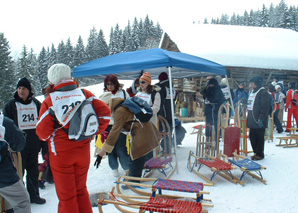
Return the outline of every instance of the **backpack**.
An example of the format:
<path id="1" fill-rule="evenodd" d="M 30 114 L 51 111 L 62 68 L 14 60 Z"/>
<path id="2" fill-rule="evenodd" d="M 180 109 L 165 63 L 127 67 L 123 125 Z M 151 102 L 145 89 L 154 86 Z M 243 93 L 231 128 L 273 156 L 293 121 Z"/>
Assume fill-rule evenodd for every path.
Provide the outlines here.
<path id="1" fill-rule="evenodd" d="M 99 123 L 97 115 L 92 104 L 89 100 L 85 99 L 75 113 L 71 119 L 69 123 L 69 127 L 70 128 L 66 129 L 62 127 L 63 129 L 67 134 L 69 139 L 72 140 L 80 141 L 91 137 L 97 134 Z M 54 118 L 55 125 L 59 123 L 53 111 L 51 111 L 51 113 Z"/>
<path id="2" fill-rule="evenodd" d="M 292 98 L 293 105 L 298 106 L 298 91 L 296 88 L 293 92 L 293 100 Z"/>
<path id="3" fill-rule="evenodd" d="M 137 120 L 141 122 L 148 122 L 151 118 L 153 116 L 153 112 L 151 108 L 148 103 L 144 100 L 136 96 L 132 97 L 131 97 L 125 100 L 121 105 L 129 109 L 135 115 L 136 119 Z"/>

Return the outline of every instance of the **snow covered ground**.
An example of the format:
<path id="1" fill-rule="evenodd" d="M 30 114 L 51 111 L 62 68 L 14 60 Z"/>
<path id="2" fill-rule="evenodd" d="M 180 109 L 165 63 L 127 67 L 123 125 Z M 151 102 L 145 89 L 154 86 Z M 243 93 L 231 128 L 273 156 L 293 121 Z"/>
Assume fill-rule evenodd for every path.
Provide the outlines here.
<path id="1" fill-rule="evenodd" d="M 265 158 L 257 162 L 268 168 L 262 172 L 263 176 L 267 181 L 267 186 L 249 176 L 244 177 L 245 186 L 236 185 L 218 176 L 214 177 L 215 186 L 211 187 L 205 187 L 203 191 L 209 191 L 210 195 L 205 195 L 205 197 L 213 200 L 214 208 L 208 208 L 209 212 L 216 213 L 229 212 L 252 213 L 259 212 L 266 213 L 283 212 L 290 213 L 298 212 L 298 206 L 297 199 L 298 189 L 297 154 L 298 148 L 289 148 L 277 147 L 278 140 L 275 138 L 273 142 L 265 141 Z M 116 179 L 112 174 L 111 170 L 108 165 L 108 161 L 106 157 L 97 170 L 93 165 L 95 159 L 93 156 L 95 145 L 92 141 L 91 148 L 91 162 L 89 171 L 87 184 L 89 193 L 92 194 L 102 192 L 109 192 L 115 184 Z M 172 179 L 203 182 L 200 178 L 187 170 L 187 165 L 188 154 L 191 149 L 195 152 L 196 138 L 196 134 L 189 134 L 193 131 L 193 127 L 199 123 L 182 123 L 187 132 L 181 146 L 177 147 L 178 172 L 173 175 Z M 46 204 L 42 205 L 32 204 L 32 213 L 47 212 L 57 212 L 58 202 L 54 184 L 50 184 L 46 183 L 46 188 L 40 191 L 41 196 L 47 200 Z M 111 204 L 103 206 L 104 212 L 111 213 L 115 213 L 120 212 Z M 211 170 L 204 166 L 200 171 L 210 178 Z M 102 92 L 102 87 L 97 86 L 96 91 L 94 87 L 88 88 L 95 93 Z M 240 177 L 241 171 L 238 169 L 233 171 L 233 175 Z M 277 134 L 275 131 L 274 136 L 285 136 L 287 133 Z M 97 207 L 93 207 L 93 212 L 98 212 Z M 122 193 L 131 193 L 128 189 Z M 193 194 L 188 194 L 185 196 L 196 196 Z M 125 89 L 129 86 L 125 84 Z M 251 150 L 250 144 L 249 149 Z"/>

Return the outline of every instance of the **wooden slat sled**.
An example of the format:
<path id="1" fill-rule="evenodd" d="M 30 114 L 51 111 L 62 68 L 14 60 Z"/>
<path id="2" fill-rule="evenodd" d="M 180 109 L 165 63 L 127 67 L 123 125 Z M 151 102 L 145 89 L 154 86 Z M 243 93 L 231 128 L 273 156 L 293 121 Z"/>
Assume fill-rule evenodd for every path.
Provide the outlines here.
<path id="1" fill-rule="evenodd" d="M 266 180 L 264 179 L 263 178 L 261 171 L 262 170 L 266 169 L 267 168 L 257 163 L 246 157 L 238 155 L 235 151 L 233 154 L 234 154 L 235 160 L 233 160 L 229 159 L 229 162 L 238 167 L 239 167 L 242 172 L 242 174 L 238 182 L 242 185 L 244 186 L 244 184 L 243 177 L 247 174 L 260 181 L 265 184 L 266 184 Z"/>
<path id="2" fill-rule="evenodd" d="M 164 175 L 165 177 L 169 178 L 173 175 L 177 168 L 177 165 L 172 166 L 172 162 L 173 158 L 176 154 L 173 150 L 172 143 L 172 135 L 171 128 L 166 119 L 161 116 L 158 116 L 159 122 L 159 129 L 160 133 L 162 136 L 163 145 L 163 149 L 162 151 L 157 148 L 155 149 L 155 153 L 154 157 L 150 159 L 145 163 L 143 177 L 147 178 L 151 176 L 155 171 L 157 171 Z"/>
<path id="3" fill-rule="evenodd" d="M 120 212 L 129 213 L 133 213 L 136 211 L 131 211 L 123 207 L 124 206 L 140 210 L 137 212 L 143 212 L 147 211 L 154 212 L 184 212 L 208 212 L 207 210 L 202 208 L 213 207 L 213 204 L 208 204 L 197 202 L 186 197 L 178 196 L 169 197 L 161 196 L 156 197 L 135 195 L 125 195 L 121 192 L 119 184 L 116 186 L 118 192 L 116 195 L 115 190 L 115 186 L 109 194 L 111 199 L 105 200 L 103 195 L 98 201 L 98 206 L 99 212 L 103 213 L 102 205 L 107 204 L 113 204 Z"/>
<path id="4" fill-rule="evenodd" d="M 204 180 L 212 185 L 214 185 L 213 178 L 217 175 L 219 175 L 229 181 L 235 184 L 238 182 L 237 178 L 232 175 L 231 170 L 235 169 L 236 167 L 228 163 L 227 162 L 209 155 L 206 155 L 206 158 L 202 159 L 203 158 L 198 158 L 191 150 L 188 158 L 188 162 L 187 166 L 190 172 L 192 172 Z M 210 178 L 207 177 L 198 171 L 204 166 L 204 165 L 210 168 L 213 173 L 212 174 Z M 198 168 L 196 171 L 195 168 L 196 163 L 198 163 Z M 221 154 L 218 155 L 221 157 L 227 158 L 227 157 Z M 192 158 L 194 158 L 194 160 L 192 163 Z"/>
<path id="5" fill-rule="evenodd" d="M 289 148 L 298 147 L 298 135 L 290 135 L 292 136 L 276 137 L 276 138 L 280 140 L 278 145 L 277 143 L 276 146 L 283 146 L 285 148 Z"/>
<path id="6" fill-rule="evenodd" d="M 117 182 L 119 183 L 117 186 L 118 193 L 120 193 L 120 189 L 119 184 L 123 184 L 127 185 L 130 190 L 140 195 L 144 196 L 161 197 L 175 199 L 180 198 L 184 198 L 195 199 L 198 203 L 202 200 L 210 202 L 212 201 L 209 199 L 204 199 L 203 196 L 205 194 L 210 194 L 209 192 L 205 191 L 203 191 L 203 187 L 206 186 L 210 186 L 212 185 L 203 183 L 195 182 L 183 181 L 177 180 L 173 180 L 158 178 L 139 178 L 135 177 L 123 176 L 124 177 L 119 177 Z M 163 190 L 179 191 L 181 192 L 196 193 L 196 198 L 187 197 L 183 196 L 175 195 L 163 194 L 162 191 Z M 136 187 L 150 188 L 152 191 L 151 193 L 144 190 L 141 190 Z M 150 185 L 141 183 L 145 181 L 152 181 L 154 182 Z M 138 182 L 131 182 L 133 181 L 140 181 Z M 158 195 L 156 192 L 158 189 Z M 124 181 L 122 180 L 120 179 L 124 179 Z"/>

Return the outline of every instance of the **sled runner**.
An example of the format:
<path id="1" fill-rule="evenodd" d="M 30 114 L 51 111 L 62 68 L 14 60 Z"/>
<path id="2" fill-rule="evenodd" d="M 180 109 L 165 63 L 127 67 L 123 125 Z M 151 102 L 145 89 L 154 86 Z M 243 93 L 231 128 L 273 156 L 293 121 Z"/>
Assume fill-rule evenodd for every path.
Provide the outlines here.
<path id="1" fill-rule="evenodd" d="M 234 154 L 235 160 L 233 160 L 229 159 L 229 162 L 238 167 L 239 167 L 242 172 L 243 172 L 239 180 L 239 182 L 243 187 L 244 185 L 244 181 L 242 181 L 242 180 L 246 174 L 247 174 L 260 181 L 265 184 L 266 184 L 266 180 L 264 180 L 262 175 L 261 170 L 263 170 L 267 168 L 255 162 L 250 159 L 239 155 L 235 152 L 232 154 Z"/>
<path id="2" fill-rule="evenodd" d="M 227 156 L 222 155 L 221 153 L 219 154 L 220 158 L 216 158 L 212 156 L 208 155 L 203 159 L 204 158 L 198 158 L 191 150 L 188 158 L 188 162 L 187 166 L 189 171 L 192 172 L 204 180 L 212 185 L 214 185 L 213 179 L 217 174 L 235 184 L 237 184 L 237 178 L 236 178 L 232 175 L 231 170 L 236 168 L 237 167 L 233 166 L 225 161 L 220 159 L 221 158 L 226 158 L 227 160 Z M 209 178 L 199 172 L 200 170 L 204 165 L 210 168 L 213 173 L 212 172 L 211 178 Z M 198 163 L 198 168 L 196 171 L 194 168 L 196 164 L 197 161 Z M 193 162 L 192 163 L 191 158 L 195 158 Z"/>
<path id="3" fill-rule="evenodd" d="M 298 135 L 291 135 L 293 136 L 278 137 L 276 138 L 280 140 L 278 145 L 277 143 L 276 146 L 283 146 L 285 148 L 298 147 Z M 284 140 L 284 144 L 283 142 Z"/>

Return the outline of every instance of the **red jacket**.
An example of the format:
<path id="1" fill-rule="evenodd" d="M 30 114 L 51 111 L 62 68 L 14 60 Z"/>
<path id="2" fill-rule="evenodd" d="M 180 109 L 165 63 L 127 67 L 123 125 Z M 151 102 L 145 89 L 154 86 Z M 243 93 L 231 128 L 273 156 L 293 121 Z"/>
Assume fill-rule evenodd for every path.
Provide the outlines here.
<path id="1" fill-rule="evenodd" d="M 66 133 L 63 129 L 54 129 L 55 123 L 53 117 L 49 112 L 49 108 L 53 105 L 50 94 L 44 101 L 41 106 L 39 120 L 37 124 L 36 131 L 37 134 L 41 140 L 50 142 L 49 146 L 51 152 L 56 153 L 60 151 L 69 150 L 73 148 L 77 148 L 83 146 L 87 143 L 90 143 L 90 139 L 83 140 L 78 143 L 68 139 L 68 135 Z M 83 89 L 86 99 L 94 97 L 92 101 L 93 106 L 98 116 L 99 121 L 100 125 L 99 126 L 98 133 L 103 132 L 107 127 L 109 123 L 111 114 L 109 107 L 103 102 L 96 98 L 90 91 Z M 71 85 L 76 86 L 76 84 L 73 80 L 69 82 L 61 83 L 55 86 L 53 90 L 60 90 Z M 64 128 L 68 128 L 70 124 L 67 124 Z"/>
<path id="2" fill-rule="evenodd" d="M 291 90 L 288 90 L 286 97 L 286 103 L 285 110 L 293 108 L 294 109 L 298 109 L 298 106 L 293 105 L 292 101 L 293 99 L 293 95 L 294 89 L 289 89 Z"/>

